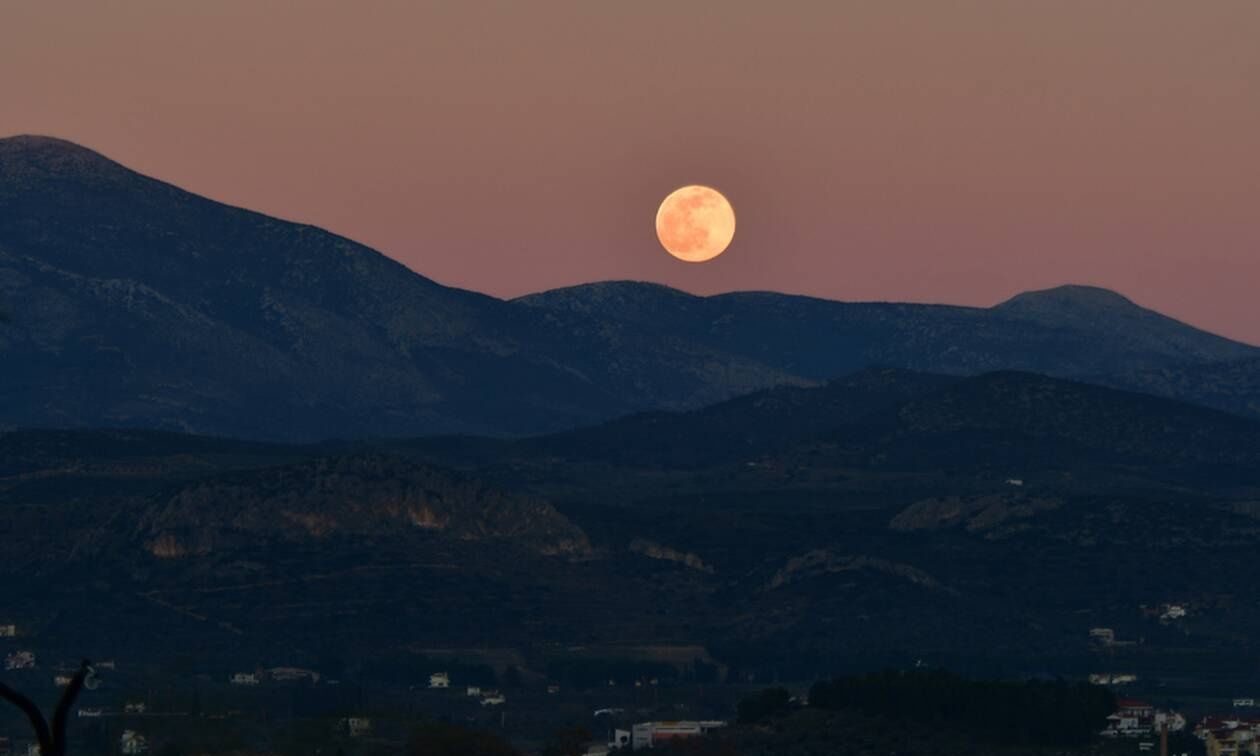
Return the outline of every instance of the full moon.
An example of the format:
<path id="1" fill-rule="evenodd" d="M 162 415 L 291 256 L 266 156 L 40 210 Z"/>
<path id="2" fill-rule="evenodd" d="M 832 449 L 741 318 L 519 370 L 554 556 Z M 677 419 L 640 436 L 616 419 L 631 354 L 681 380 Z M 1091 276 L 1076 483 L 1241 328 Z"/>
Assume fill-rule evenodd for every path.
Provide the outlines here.
<path id="1" fill-rule="evenodd" d="M 735 231 L 735 214 L 729 202 L 720 192 L 707 186 L 689 185 L 673 191 L 661 203 L 656 216 L 656 231 L 661 244 L 674 257 L 687 262 L 698 263 L 710 260 L 721 254 L 731 242 Z"/>

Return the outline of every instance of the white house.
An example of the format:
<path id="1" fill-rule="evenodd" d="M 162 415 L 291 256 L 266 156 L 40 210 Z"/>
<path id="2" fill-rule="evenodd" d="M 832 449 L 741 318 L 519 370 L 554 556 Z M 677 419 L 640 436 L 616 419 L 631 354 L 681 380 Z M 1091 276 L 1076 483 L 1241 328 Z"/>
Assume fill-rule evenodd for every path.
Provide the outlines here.
<path id="1" fill-rule="evenodd" d="M 701 736 L 715 729 L 727 726 L 725 721 L 668 721 L 664 722 L 649 722 L 633 724 L 631 732 L 631 745 L 634 751 L 652 747 L 677 739 Z"/>
<path id="2" fill-rule="evenodd" d="M 5 665 L 5 670 L 33 669 L 36 665 L 36 658 L 34 653 L 30 651 L 15 651 L 6 656 Z"/>
<path id="3" fill-rule="evenodd" d="M 478 686 L 466 686 L 466 696 L 471 697 L 479 697 L 482 693 L 482 689 Z"/>
<path id="4" fill-rule="evenodd" d="M 132 730 L 124 730 L 120 739 L 120 752 L 126 756 L 131 756 L 144 753 L 148 751 L 148 745 L 146 737 Z"/>
<path id="5" fill-rule="evenodd" d="M 446 672 L 432 673 L 429 678 L 429 683 L 428 687 L 431 689 L 445 689 L 450 687 L 450 680 L 449 676 Z"/>
<path id="6" fill-rule="evenodd" d="M 321 677 L 320 673 L 315 671 L 301 668 L 289 667 L 276 667 L 268 670 L 268 674 L 272 680 L 280 682 L 286 682 L 308 680 L 312 683 L 318 683 Z"/>
<path id="7" fill-rule="evenodd" d="M 1178 604 L 1168 604 L 1163 607 L 1164 610 L 1159 618 L 1161 622 L 1166 623 L 1187 617 L 1187 610 L 1184 605 Z"/>
<path id="8" fill-rule="evenodd" d="M 1089 634 L 1090 640 L 1105 646 L 1109 646 L 1115 644 L 1115 632 L 1113 628 L 1103 627 L 1090 628 Z"/>

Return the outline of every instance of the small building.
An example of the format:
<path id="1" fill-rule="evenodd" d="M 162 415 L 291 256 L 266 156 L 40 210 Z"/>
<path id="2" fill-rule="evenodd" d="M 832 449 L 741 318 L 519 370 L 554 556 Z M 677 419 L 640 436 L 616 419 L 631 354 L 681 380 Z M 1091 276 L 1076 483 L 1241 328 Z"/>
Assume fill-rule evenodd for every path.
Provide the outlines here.
<path id="1" fill-rule="evenodd" d="M 239 672 L 233 674 L 229 679 L 230 684 L 244 686 L 256 686 L 260 684 L 260 680 L 257 673 L 251 673 Z"/>
<path id="2" fill-rule="evenodd" d="M 1188 613 L 1186 607 L 1181 604 L 1167 604 L 1162 607 L 1163 610 L 1159 617 L 1160 622 L 1166 624 L 1186 617 Z"/>
<path id="3" fill-rule="evenodd" d="M 126 702 L 124 705 L 124 713 L 129 714 L 145 714 L 147 711 L 147 706 L 145 702 Z"/>
<path id="4" fill-rule="evenodd" d="M 499 706 L 506 703 L 506 697 L 498 691 L 488 691 L 482 698 L 480 702 L 481 706 L 485 707 L 492 706 Z"/>
<path id="5" fill-rule="evenodd" d="M 1105 627 L 1097 627 L 1089 629 L 1089 636 L 1090 640 L 1104 646 L 1110 646 L 1115 644 L 1116 636 L 1113 628 Z"/>
<path id="6" fill-rule="evenodd" d="M 1115 686 L 1130 684 L 1137 681 L 1138 677 L 1134 674 L 1126 673 L 1095 673 L 1089 675 L 1088 680 L 1091 684 L 1104 686 L 1108 685 Z"/>
<path id="7" fill-rule="evenodd" d="M 1250 708 L 1255 707 L 1255 698 L 1235 698 L 1232 703 L 1234 708 Z"/>
<path id="8" fill-rule="evenodd" d="M 1016 478 L 1010 478 L 1006 480 L 1006 484 L 1012 486 L 1016 487 L 1020 487 L 1024 486 L 1024 480 Z"/>
<path id="9" fill-rule="evenodd" d="M 428 686 L 431 689 L 445 689 L 450 687 L 450 679 L 448 673 L 444 672 L 430 674 Z"/>
<path id="10" fill-rule="evenodd" d="M 548 694 L 553 695 L 557 695 L 560 691 L 560 686 L 557 684 L 549 684 L 546 689 Z"/>
<path id="11" fill-rule="evenodd" d="M 318 683 L 321 677 L 320 673 L 315 671 L 301 668 L 291 667 L 277 667 L 267 670 L 268 675 L 273 681 L 282 682 L 308 681 L 314 684 Z"/>
<path id="12" fill-rule="evenodd" d="M 120 752 L 126 756 L 134 756 L 138 754 L 142 754 L 148 752 L 148 743 L 146 737 L 133 730 L 124 730 L 120 738 Z"/>
<path id="13" fill-rule="evenodd" d="M 36 657 L 33 651 L 14 651 L 6 656 L 5 661 L 5 669 L 10 670 L 33 669 L 36 665 Z"/>
<path id="14" fill-rule="evenodd" d="M 0 624 L 0 637 L 7 638 L 12 638 L 17 637 L 17 627 L 13 624 Z"/>
<path id="15" fill-rule="evenodd" d="M 1220 728 L 1207 731 L 1204 741 L 1207 756 L 1257 756 L 1260 752 L 1260 743 L 1257 739 L 1257 733 L 1251 728 Z"/>
<path id="16" fill-rule="evenodd" d="M 80 708 L 77 712 L 78 717 L 83 718 L 98 718 L 102 717 L 104 713 L 102 709 L 98 708 Z"/>
<path id="17" fill-rule="evenodd" d="M 648 722 L 633 724 L 631 732 L 631 744 L 633 751 L 652 747 L 679 739 L 703 736 L 715 729 L 724 727 L 728 724 L 723 721 L 668 721 L 666 722 Z"/>
<path id="18" fill-rule="evenodd" d="M 54 685 L 58 687 L 66 687 L 70 685 L 73 678 L 69 675 L 59 674 L 61 675 L 55 675 L 53 681 Z"/>
<path id="19" fill-rule="evenodd" d="M 373 728 L 373 724 L 371 719 L 363 717 L 350 717 L 341 719 L 341 726 L 348 736 L 353 737 L 363 737 L 371 733 Z"/>
<path id="20" fill-rule="evenodd" d="M 478 686 L 470 686 L 472 685 L 466 687 L 466 696 L 471 697 L 477 697 L 481 696 L 482 692 L 481 688 Z"/>

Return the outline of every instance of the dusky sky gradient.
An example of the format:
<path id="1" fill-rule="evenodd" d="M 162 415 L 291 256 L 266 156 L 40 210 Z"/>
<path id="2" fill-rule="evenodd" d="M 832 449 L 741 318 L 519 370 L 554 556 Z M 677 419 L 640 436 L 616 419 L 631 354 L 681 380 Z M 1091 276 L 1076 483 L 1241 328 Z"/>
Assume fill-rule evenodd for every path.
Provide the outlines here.
<path id="1" fill-rule="evenodd" d="M 72 139 L 143 172 L 215 199 L 321 226 L 369 244 L 439 282 L 506 296 L 600 279 L 649 279 L 699 293 L 764 288 L 836 298 L 992 304 L 1020 291 L 1070 282 L 1112 287 L 1144 304 L 1229 336 L 1260 344 L 1260 1 L 1232 0 L 809 2 L 323 2 L 8 2 L 0 4 L 0 135 L 39 133 Z M 659 249 L 653 222 L 658 203 L 670 190 L 690 182 L 715 186 L 731 199 L 739 219 L 734 244 L 711 264 L 683 264 Z"/>

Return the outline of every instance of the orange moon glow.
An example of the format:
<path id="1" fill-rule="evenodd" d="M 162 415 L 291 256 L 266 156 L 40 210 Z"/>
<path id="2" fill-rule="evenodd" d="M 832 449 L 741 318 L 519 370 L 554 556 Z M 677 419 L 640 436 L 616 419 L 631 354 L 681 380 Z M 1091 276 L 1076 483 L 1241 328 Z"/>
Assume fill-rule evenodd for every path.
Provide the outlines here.
<path id="1" fill-rule="evenodd" d="M 669 194 L 660 205 L 656 217 L 656 231 L 661 244 L 673 256 L 683 261 L 696 263 L 708 261 L 720 255 L 730 244 L 735 230 L 735 217 L 733 209 L 728 200 L 716 190 L 706 186 L 690 185 L 678 189 Z"/>

